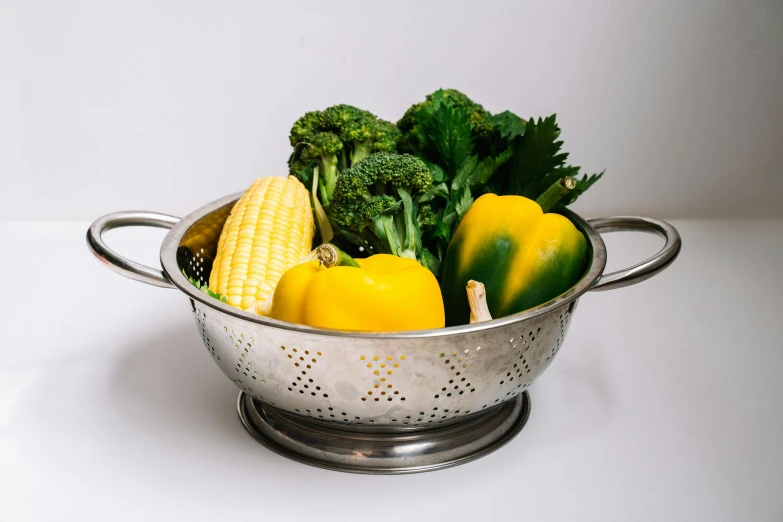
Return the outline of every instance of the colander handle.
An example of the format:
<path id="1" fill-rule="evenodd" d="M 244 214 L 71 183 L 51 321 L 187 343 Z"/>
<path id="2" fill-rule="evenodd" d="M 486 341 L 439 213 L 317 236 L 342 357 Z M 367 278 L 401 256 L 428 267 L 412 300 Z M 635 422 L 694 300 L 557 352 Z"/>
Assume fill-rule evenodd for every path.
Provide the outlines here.
<path id="1" fill-rule="evenodd" d="M 141 211 L 123 211 L 106 215 L 93 222 L 87 232 L 87 240 L 88 246 L 93 253 L 112 270 L 126 277 L 149 284 L 166 288 L 176 288 L 166 276 L 163 271 L 132 261 L 120 255 L 107 246 L 101 235 L 106 231 L 116 228 L 131 226 L 146 226 L 170 229 L 179 222 L 180 218 L 164 214 Z"/>
<path id="2" fill-rule="evenodd" d="M 593 291 L 601 291 L 614 289 L 632 285 L 645 280 L 657 274 L 669 266 L 677 257 L 681 248 L 681 242 L 680 235 L 674 227 L 665 221 L 643 217 L 619 216 L 589 220 L 590 225 L 598 232 L 630 231 L 637 232 L 653 233 L 665 239 L 665 244 L 659 252 L 646 260 L 629 268 L 602 275 L 591 289 Z"/>

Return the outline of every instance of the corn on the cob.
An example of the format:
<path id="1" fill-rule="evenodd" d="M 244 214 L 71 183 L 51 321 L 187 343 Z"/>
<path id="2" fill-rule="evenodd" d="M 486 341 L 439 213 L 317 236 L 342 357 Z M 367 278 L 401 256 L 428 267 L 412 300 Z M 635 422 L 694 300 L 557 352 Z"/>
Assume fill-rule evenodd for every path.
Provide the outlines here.
<path id="1" fill-rule="evenodd" d="M 295 177 L 265 177 L 254 182 L 233 207 L 220 235 L 217 253 L 209 279 L 209 290 L 226 296 L 228 304 L 246 310 L 255 309 L 256 303 L 261 304 L 270 296 L 283 273 L 310 252 L 315 230 L 308 191 Z"/>
<path id="2" fill-rule="evenodd" d="M 199 252 L 206 258 L 214 259 L 217 248 L 220 233 L 232 208 L 229 204 L 212 212 L 194 224 L 184 235 L 179 246 L 187 248 L 194 253 Z"/>
<path id="3" fill-rule="evenodd" d="M 218 241 L 222 229 L 233 205 L 225 205 L 209 214 L 195 223 L 184 235 L 177 250 L 177 260 L 185 275 L 197 282 L 206 288 L 217 250 Z"/>

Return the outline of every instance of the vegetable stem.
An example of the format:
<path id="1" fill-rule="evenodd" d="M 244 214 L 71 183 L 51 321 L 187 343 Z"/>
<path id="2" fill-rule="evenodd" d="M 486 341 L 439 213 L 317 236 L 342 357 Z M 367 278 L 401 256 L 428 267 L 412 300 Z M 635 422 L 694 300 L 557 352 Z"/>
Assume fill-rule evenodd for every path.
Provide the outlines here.
<path id="1" fill-rule="evenodd" d="M 330 268 L 336 266 L 348 266 L 360 268 L 360 265 L 350 256 L 331 243 L 325 243 L 316 248 L 316 254 L 320 263 L 327 268 Z"/>
<path id="2" fill-rule="evenodd" d="M 331 201 L 336 185 L 338 174 L 338 159 L 336 155 L 325 155 L 321 157 L 324 169 L 323 176 L 323 183 L 325 194 L 322 194 L 323 204 L 326 205 Z"/>
<path id="3" fill-rule="evenodd" d="M 487 304 L 485 287 L 483 283 L 473 280 L 469 280 L 466 287 L 468 299 L 470 307 L 470 324 L 493 320 Z"/>
<path id="4" fill-rule="evenodd" d="M 315 214 L 322 243 L 328 243 L 334 236 L 333 229 L 324 209 L 319 200 L 317 191 L 319 178 L 319 170 L 317 164 L 313 169 L 313 179 L 311 192 Z"/>
<path id="5" fill-rule="evenodd" d="M 540 195 L 536 200 L 536 201 L 541 207 L 544 213 L 548 212 L 550 210 L 569 192 L 576 187 L 576 182 L 571 176 L 565 176 L 553 184 Z"/>

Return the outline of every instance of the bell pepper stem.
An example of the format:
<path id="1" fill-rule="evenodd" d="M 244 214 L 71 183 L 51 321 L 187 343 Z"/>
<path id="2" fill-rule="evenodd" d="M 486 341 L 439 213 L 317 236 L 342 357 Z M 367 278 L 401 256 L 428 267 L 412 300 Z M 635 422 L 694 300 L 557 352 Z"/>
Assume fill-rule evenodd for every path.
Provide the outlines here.
<path id="1" fill-rule="evenodd" d="M 470 307 L 470 324 L 493 320 L 487 304 L 485 287 L 483 283 L 473 280 L 469 280 L 466 287 L 468 300 Z"/>
<path id="2" fill-rule="evenodd" d="M 536 201 L 541 207 L 544 213 L 548 212 L 569 192 L 576 187 L 576 182 L 571 176 L 565 176 L 553 184 L 540 195 L 536 200 Z"/>
<path id="3" fill-rule="evenodd" d="M 327 268 L 330 268 L 336 266 L 348 266 L 360 268 L 360 265 L 350 256 L 331 243 L 325 243 L 316 248 L 316 256 L 320 263 Z"/>

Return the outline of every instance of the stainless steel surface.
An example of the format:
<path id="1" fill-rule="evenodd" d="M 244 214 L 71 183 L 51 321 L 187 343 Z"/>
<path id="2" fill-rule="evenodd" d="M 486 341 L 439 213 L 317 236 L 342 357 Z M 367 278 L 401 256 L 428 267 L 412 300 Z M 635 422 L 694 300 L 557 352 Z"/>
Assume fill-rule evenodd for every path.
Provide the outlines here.
<path id="1" fill-rule="evenodd" d="M 190 284 L 184 273 L 203 282 L 208 277 L 219 233 L 231 206 L 241 194 L 234 194 L 201 208 L 175 224 L 162 243 L 160 256 L 164 272 L 156 277 L 153 270 L 120 257 L 98 242 L 104 261 L 123 274 L 162 287 L 166 277 L 190 298 L 191 308 L 206 349 L 220 369 L 250 398 L 273 407 L 278 418 L 301 419 L 296 426 L 338 425 L 343 429 L 388 436 L 426 432 L 463 422 L 519 396 L 544 372 L 560 349 L 580 296 L 598 284 L 606 262 L 605 245 L 593 226 L 570 211 L 563 212 L 587 237 L 588 249 L 584 275 L 570 290 L 549 302 L 522 313 L 477 324 L 421 331 L 378 333 L 352 332 L 318 329 L 273 320 L 236 309 L 209 296 Z M 658 231 L 669 238 L 662 252 L 648 261 L 604 280 L 601 289 L 635 283 L 659 272 L 675 259 L 680 239 L 668 224 L 643 218 L 612 218 L 595 223 L 604 230 L 618 227 Z M 146 213 L 118 214 L 97 220 L 87 237 L 100 236 L 100 231 L 118 223 L 170 226 L 177 218 Z M 431 462 L 412 456 L 404 470 L 427 469 Z M 302 454 L 306 439 L 300 439 L 296 451 Z M 293 424 L 280 423 L 282 431 Z M 323 461 L 323 466 L 339 464 Z"/>
<path id="2" fill-rule="evenodd" d="M 395 430 L 371 431 L 344 427 L 340 425 L 326 425 L 278 410 L 255 400 L 240 391 L 237 405 L 240 418 L 250 434 L 266 447 L 284 456 L 306 464 L 340 471 L 377 474 L 395 474 L 430 471 L 461 464 L 481 457 L 499 448 L 516 436 L 528 420 L 530 410 L 529 394 L 525 392 L 513 401 L 509 401 L 450 425 L 428 430 Z"/>
<path id="3" fill-rule="evenodd" d="M 421 338 L 412 333 L 404 338 L 385 335 L 323 333 L 317 330 L 299 331 L 245 321 L 209 307 L 200 302 L 192 301 L 192 309 L 205 347 L 217 365 L 245 393 L 280 410 L 329 423 L 383 430 L 398 428 L 423 429 L 436 427 L 490 408 L 523 393 L 548 366 L 562 345 L 576 302 L 572 302 L 526 320 L 483 330 L 451 333 L 445 329 L 437 336 L 431 331 Z"/>
<path id="4" fill-rule="evenodd" d="M 642 217 L 621 216 L 589 220 L 589 224 L 598 232 L 610 232 L 623 231 L 651 233 L 664 238 L 665 243 L 659 252 L 646 260 L 629 268 L 602 275 L 591 289 L 593 291 L 600 291 L 614 289 L 636 284 L 653 276 L 663 270 L 675 260 L 681 250 L 681 239 L 676 229 L 668 223 L 660 220 Z"/>
<path id="5" fill-rule="evenodd" d="M 102 234 L 106 231 L 116 228 L 131 226 L 147 226 L 170 229 L 181 220 L 176 217 L 164 214 L 141 211 L 124 211 L 106 215 L 93 222 L 87 233 L 87 242 L 90 249 L 96 257 L 112 270 L 129 278 L 149 284 L 166 288 L 175 288 L 161 270 L 149 267 L 125 258 L 114 251 L 104 242 Z"/>

